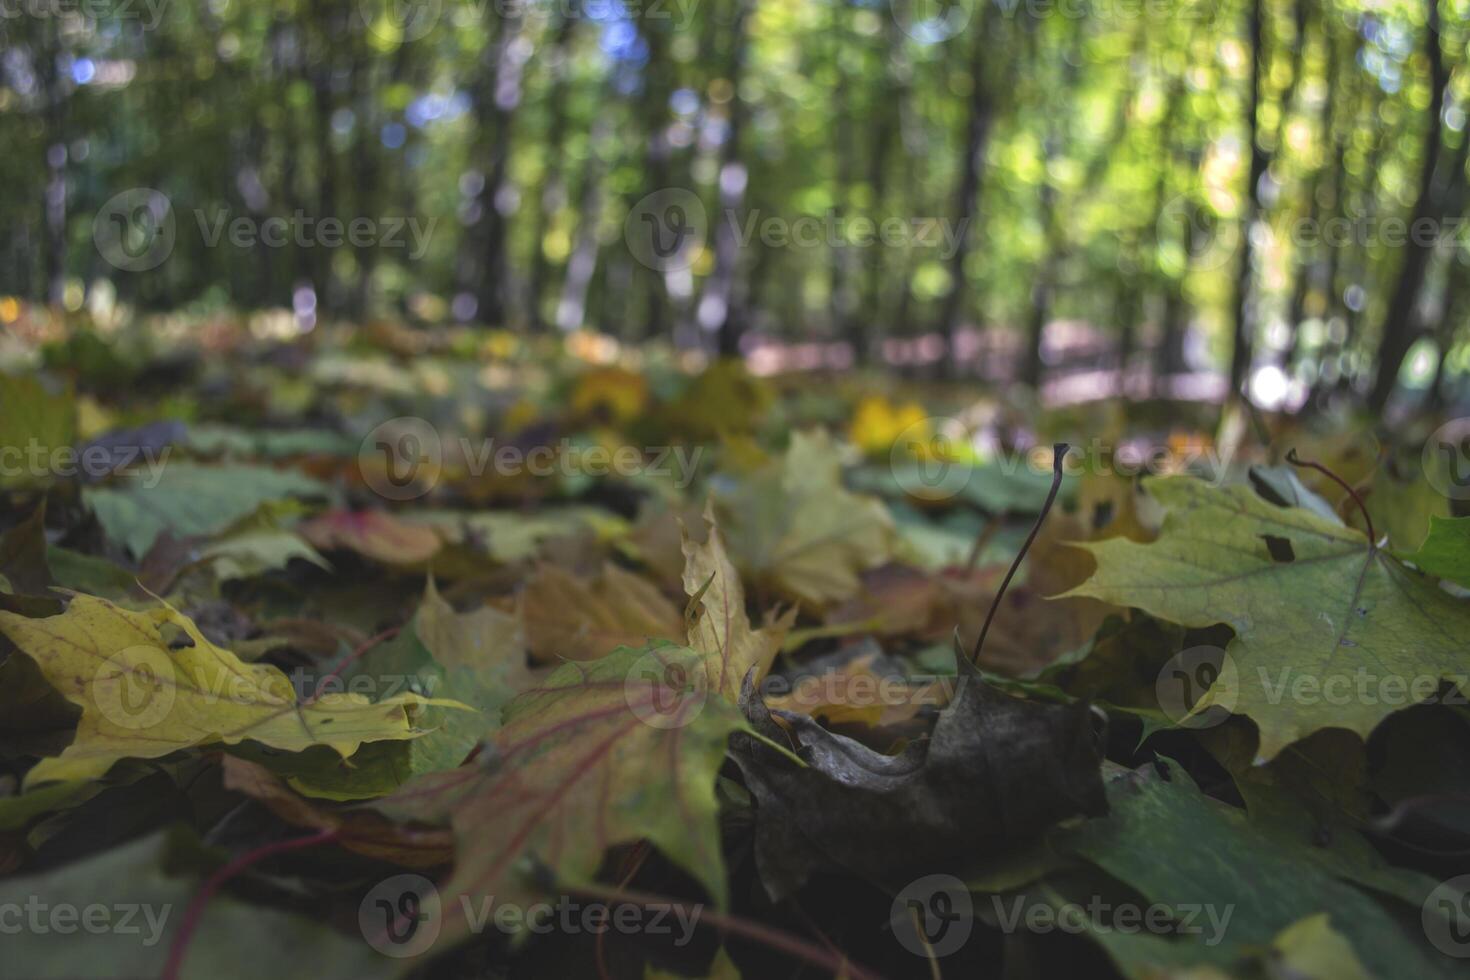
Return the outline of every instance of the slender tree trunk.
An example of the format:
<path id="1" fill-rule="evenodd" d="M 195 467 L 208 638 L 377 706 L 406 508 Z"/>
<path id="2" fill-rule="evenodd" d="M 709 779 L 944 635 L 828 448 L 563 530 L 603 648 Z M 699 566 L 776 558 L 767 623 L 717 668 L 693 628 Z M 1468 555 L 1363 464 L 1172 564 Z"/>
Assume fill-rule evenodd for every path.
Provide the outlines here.
<path id="1" fill-rule="evenodd" d="M 519 14 L 504 16 L 492 5 L 485 14 L 493 26 L 482 56 L 480 84 L 476 96 L 476 107 L 485 153 L 484 183 L 479 198 L 482 234 L 478 248 L 480 256 L 479 320 L 502 327 L 510 317 L 513 298 L 508 250 L 508 220 L 501 210 L 508 189 L 508 169 L 514 135 L 515 115 L 520 103 L 524 62 L 513 48 L 522 26 Z"/>
<path id="2" fill-rule="evenodd" d="M 1234 336 L 1230 374 L 1231 391 L 1239 393 L 1243 388 L 1250 368 L 1253 353 L 1255 320 L 1252 290 L 1254 255 L 1251 233 L 1260 211 L 1259 188 L 1269 162 L 1260 140 L 1261 83 L 1263 55 L 1263 0 L 1251 0 L 1248 29 L 1251 52 L 1250 82 L 1246 116 L 1250 155 L 1248 178 L 1241 219 L 1241 237 L 1235 285 Z"/>
<path id="3" fill-rule="evenodd" d="M 68 148 L 65 95 L 58 67 L 61 53 L 59 18 L 47 16 L 39 18 L 41 40 L 37 75 L 44 107 L 44 163 L 46 176 L 42 205 L 43 272 L 46 302 L 58 308 L 63 303 L 66 271 L 66 236 L 67 196 L 66 183 Z"/>
<path id="4" fill-rule="evenodd" d="M 642 134 L 646 142 L 644 158 L 644 195 L 670 188 L 672 148 L 668 139 L 669 99 L 673 88 L 669 50 L 670 43 L 660 22 L 646 17 L 638 19 L 640 35 L 647 46 L 648 56 L 644 72 L 642 97 L 640 101 Z M 665 273 L 657 268 L 646 268 L 641 266 L 635 272 L 635 282 L 642 283 L 645 303 L 641 327 L 635 333 L 635 339 L 664 336 L 672 325 L 672 312 Z"/>
<path id="5" fill-rule="evenodd" d="M 1371 412 L 1382 413 L 1394 389 L 1402 363 L 1418 334 L 1416 306 L 1434 250 L 1434 241 L 1413 233 L 1423 223 L 1437 230 L 1442 222 L 1442 195 L 1435 183 L 1442 147 L 1442 116 L 1450 74 L 1442 53 L 1438 0 L 1427 0 L 1426 52 L 1430 63 L 1431 99 L 1426 115 L 1427 123 L 1418 193 L 1413 210 L 1398 279 L 1382 326 L 1376 361 L 1377 370 L 1367 404 Z"/>
<path id="6" fill-rule="evenodd" d="M 581 176 L 581 191 L 578 198 L 578 227 L 556 311 L 556 326 L 563 331 L 579 329 L 585 323 L 588 292 L 597 266 L 599 246 L 597 233 L 602 211 L 602 184 L 605 152 L 612 133 L 612 124 L 607 115 L 601 115 L 594 122 L 590 137 L 587 161 Z"/>
<path id="7" fill-rule="evenodd" d="M 1283 369 L 1290 373 L 1295 363 L 1299 349 L 1301 324 L 1305 321 L 1309 297 L 1320 287 L 1323 264 L 1320 242 L 1294 242 L 1295 258 L 1287 319 L 1290 336 L 1288 347 L 1283 356 Z M 1304 187 L 1308 207 L 1306 227 L 1317 237 L 1322 213 L 1321 200 L 1327 166 L 1318 165 Z M 1337 103 L 1338 86 L 1329 84 L 1318 118 L 1318 137 L 1324 146 L 1332 144 L 1333 126 Z M 1332 72 L 1338 63 L 1336 43 L 1331 24 L 1324 19 L 1321 32 L 1328 73 Z M 1300 71 L 1300 49 L 1304 47 L 1308 24 L 1306 0 L 1298 0 L 1298 53 L 1294 61 Z M 1278 148 L 1284 133 L 1285 116 L 1278 128 Z"/>
<path id="8" fill-rule="evenodd" d="M 949 262 L 949 289 L 941 303 L 938 327 L 941 337 L 946 339 L 949 349 L 949 372 L 953 378 L 963 374 L 956 350 L 966 294 L 966 265 L 976 231 L 974 227 L 985 161 L 995 110 L 995 106 L 988 84 L 984 55 L 993 48 L 993 40 L 985 28 L 988 15 L 975 31 L 971 60 L 972 87 L 967 115 L 959 182 L 956 186 L 952 218 L 966 223 Z"/>
<path id="9" fill-rule="evenodd" d="M 571 44 L 581 13 L 574 0 L 569 0 L 569 5 L 557 26 L 547 59 L 552 81 L 547 99 L 551 116 L 546 138 L 546 168 L 540 191 L 526 304 L 530 322 L 533 327 L 543 327 L 543 301 L 550 275 L 550 262 L 545 252 L 544 243 L 553 218 L 564 202 L 566 191 L 564 176 L 564 146 L 569 114 L 566 106 L 568 90 L 567 79 L 571 55 Z"/>
<path id="10" fill-rule="evenodd" d="M 1427 397 L 1427 408 L 1437 412 L 1446 402 L 1446 363 L 1460 331 L 1470 317 L 1470 274 L 1455 275 L 1453 268 L 1446 282 L 1446 296 L 1440 321 L 1435 331 L 1438 353 L 1435 372 Z M 1452 254 L 1450 261 L 1454 263 L 1458 260 Z"/>
<path id="11" fill-rule="evenodd" d="M 885 18 L 884 38 L 877 49 L 880 62 L 877 73 L 879 80 L 877 106 L 870 123 L 872 136 L 868 158 L 868 183 L 875 225 L 882 225 L 888 187 L 887 178 L 892 148 L 908 97 L 908 85 L 893 68 L 895 62 L 903 56 L 902 35 L 895 18 Z M 885 329 L 886 250 L 873 243 L 866 250 L 864 267 L 863 314 L 852 338 L 858 363 L 866 365 L 872 364 Z"/>
<path id="12" fill-rule="evenodd" d="M 728 130 L 720 151 L 718 178 L 718 207 L 714 222 L 714 267 L 699 304 L 698 321 L 701 328 L 714 334 L 718 352 L 725 356 L 736 356 L 740 349 L 740 337 L 745 327 L 735 294 L 735 283 L 740 259 L 736 223 L 742 210 L 748 181 L 748 170 L 742 159 L 740 144 L 746 113 L 739 91 L 747 57 L 749 21 L 754 14 L 758 0 L 733 0 L 734 10 L 729 29 L 730 47 L 727 76 L 733 86 L 727 108 Z"/>

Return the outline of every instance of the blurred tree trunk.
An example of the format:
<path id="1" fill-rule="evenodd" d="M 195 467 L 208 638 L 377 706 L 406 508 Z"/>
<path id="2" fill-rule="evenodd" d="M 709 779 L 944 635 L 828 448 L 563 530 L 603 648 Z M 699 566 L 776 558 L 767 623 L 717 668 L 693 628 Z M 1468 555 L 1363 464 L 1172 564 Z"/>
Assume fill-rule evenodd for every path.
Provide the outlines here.
<path id="1" fill-rule="evenodd" d="M 832 153 L 834 177 L 832 215 L 838 241 L 823 243 L 828 250 L 829 268 L 829 314 L 837 337 L 852 338 L 861 327 L 856 321 L 855 253 L 841 242 L 840 235 L 846 227 L 854 182 L 855 151 L 853 93 L 860 83 L 847 72 L 843 54 L 852 37 L 847 21 L 848 4 L 839 2 L 831 6 L 830 54 L 836 81 L 833 106 Z"/>
<path id="2" fill-rule="evenodd" d="M 1291 300 L 1286 308 L 1286 329 L 1292 332 L 1282 356 L 1282 369 L 1291 372 L 1292 361 L 1297 357 L 1298 333 L 1307 312 L 1307 299 L 1320 265 L 1316 247 L 1308 248 L 1305 242 L 1294 242 L 1295 261 L 1292 277 Z M 1292 44 L 1291 78 L 1282 97 L 1282 114 L 1276 121 L 1276 138 L 1272 145 L 1279 154 L 1286 139 L 1286 125 L 1291 119 L 1291 107 L 1301 83 L 1301 68 L 1311 24 L 1311 7 L 1307 0 L 1298 0 L 1294 7 L 1297 24 L 1297 43 Z M 1322 187 L 1323 166 L 1317 166 L 1307 180 L 1307 228 L 1317 229 L 1322 209 L 1317 198 Z M 1332 118 L 1333 100 L 1339 87 L 1328 84 L 1326 97 L 1322 101 L 1319 137 L 1325 145 L 1332 137 Z M 1322 34 L 1327 66 L 1336 65 L 1331 30 L 1324 27 Z"/>
<path id="3" fill-rule="evenodd" d="M 1426 52 L 1430 67 L 1431 100 L 1426 113 L 1427 129 L 1425 133 L 1419 184 L 1400 271 L 1381 329 L 1376 361 L 1377 369 L 1367 404 L 1370 411 L 1381 414 L 1393 392 L 1403 360 L 1419 335 L 1417 304 L 1444 219 L 1445 190 L 1436 181 L 1441 156 L 1443 113 L 1450 72 L 1444 60 L 1441 44 L 1438 0 L 1427 0 Z M 1416 232 L 1422 223 L 1434 229 L 1433 238 L 1427 239 Z"/>
<path id="4" fill-rule="evenodd" d="M 578 196 L 578 222 L 576 236 L 568 262 L 556 311 L 556 326 L 564 332 L 582 327 L 586 319 L 588 291 L 597 265 L 599 246 L 597 233 L 602 211 L 602 186 L 605 153 L 612 134 L 612 122 L 607 114 L 602 114 L 594 121 L 589 139 L 587 160 L 580 178 L 580 192 Z"/>
<path id="5" fill-rule="evenodd" d="M 908 98 L 909 83 L 898 67 L 898 60 L 903 57 L 902 34 L 894 17 L 884 19 L 883 39 L 877 48 L 879 63 L 877 74 L 878 81 L 875 112 L 869 122 L 872 137 L 868 157 L 869 167 L 867 181 L 871 198 L 872 219 L 877 227 L 883 221 L 888 188 L 887 178 L 892 150 Z M 885 297 L 887 249 L 875 241 L 865 250 L 865 277 L 861 317 L 851 338 L 858 364 L 873 365 L 885 329 Z"/>
<path id="6" fill-rule="evenodd" d="M 547 161 L 539 195 L 539 205 L 532 244 L 532 262 L 528 281 L 526 306 L 531 327 L 544 327 L 543 302 L 550 274 L 550 262 L 546 254 L 544 244 L 555 215 L 565 205 L 564 148 L 569 119 L 567 79 L 571 55 L 571 44 L 576 26 L 582 15 L 576 0 L 567 0 L 567 5 L 555 30 L 546 61 L 552 79 L 547 99 L 550 118 L 547 129 L 545 155 Z"/>
<path id="7" fill-rule="evenodd" d="M 492 4 L 485 15 L 491 26 L 482 52 L 478 81 L 474 88 L 475 113 L 484 155 L 483 183 L 479 196 L 479 252 L 478 319 L 493 326 L 504 326 L 511 315 L 512 294 L 508 248 L 508 222 L 502 210 L 509 187 L 508 170 L 514 135 L 515 114 L 521 102 L 524 61 L 513 46 L 523 26 L 518 12 L 503 14 Z"/>
<path id="8" fill-rule="evenodd" d="M 988 82 L 986 54 L 994 49 L 994 39 L 989 36 L 990 11 L 994 8 L 987 4 L 979 24 L 975 26 L 970 61 L 971 89 L 963 140 L 959 182 L 956 186 L 952 218 L 965 224 L 949 262 L 949 288 L 941 303 L 938 325 L 939 334 L 949 344 L 948 370 L 953 378 L 964 374 L 955 352 L 966 296 L 966 267 L 972 243 L 977 231 L 974 227 L 988 145 L 996 108 Z"/>
<path id="9" fill-rule="evenodd" d="M 645 179 L 642 194 L 646 195 L 670 188 L 672 151 L 668 133 L 669 100 L 673 91 L 673 68 L 669 41 L 662 28 L 663 20 L 646 17 L 636 18 L 640 37 L 645 43 L 648 55 L 643 72 L 642 95 L 640 101 L 641 135 L 645 142 L 643 165 Z M 641 325 L 624 324 L 624 332 L 634 339 L 665 336 L 671 326 L 671 305 L 664 271 L 644 266 L 640 263 L 634 278 L 641 284 L 644 297 L 644 316 Z"/>
<path id="10" fill-rule="evenodd" d="M 1431 411 L 1438 411 L 1446 402 L 1446 363 L 1462 327 L 1470 320 L 1470 275 L 1463 269 L 1456 270 L 1454 266 L 1458 263 L 1458 254 L 1452 254 L 1449 260 L 1451 264 L 1445 289 L 1446 294 L 1440 319 L 1434 332 L 1438 350 L 1435 371 L 1427 396 L 1427 408 Z"/>
<path id="11" fill-rule="evenodd" d="M 1039 388 L 1043 369 L 1043 350 L 1046 326 L 1050 319 L 1056 269 L 1061 257 L 1062 247 L 1059 234 L 1056 230 L 1055 211 L 1056 192 L 1049 179 L 1043 176 L 1040 191 L 1039 223 L 1046 232 L 1047 251 L 1034 276 L 1026 338 L 1026 346 L 1019 373 L 1019 381 L 1033 388 Z M 1048 138 L 1044 161 L 1049 164 L 1053 155 L 1053 141 Z"/>
<path id="12" fill-rule="evenodd" d="M 1253 354 L 1255 321 L 1254 298 L 1252 294 L 1254 251 L 1251 234 L 1261 209 L 1260 184 L 1270 162 L 1261 145 L 1260 120 L 1262 63 L 1264 59 L 1263 42 L 1263 0 L 1250 0 L 1248 33 L 1251 56 L 1249 93 L 1246 118 L 1250 155 L 1248 179 L 1240 223 L 1241 237 L 1236 275 L 1233 328 L 1234 334 L 1230 372 L 1231 392 L 1240 392 L 1246 382 Z"/>
<path id="13" fill-rule="evenodd" d="M 700 328 L 714 334 L 717 351 L 723 356 L 736 356 L 740 349 L 740 339 L 745 327 L 743 312 L 735 294 L 736 280 L 740 259 L 736 222 L 741 219 L 749 175 L 741 153 L 741 137 L 746 123 L 746 110 L 739 93 L 748 54 L 748 25 L 756 10 L 757 0 L 732 0 L 733 10 L 729 27 L 730 46 L 725 77 L 730 84 L 725 138 L 720 147 L 718 174 L 718 206 L 714 220 L 714 266 L 699 304 L 698 319 Z"/>
<path id="14" fill-rule="evenodd" d="M 313 147 L 316 165 L 316 223 L 341 219 L 336 176 L 336 157 L 332 143 L 334 104 L 333 82 L 336 66 L 335 45 L 346 29 L 338 12 L 322 0 L 311 0 L 309 22 L 314 37 L 307 49 L 303 72 L 311 93 Z M 309 246 L 308 262 L 316 290 L 318 311 L 332 314 L 340 309 L 341 292 L 333 268 L 333 249 L 323 247 L 319 239 Z"/>
<path id="15" fill-rule="evenodd" d="M 57 307 L 63 304 L 66 272 L 67 162 L 68 153 L 66 91 L 60 72 L 62 48 L 59 34 L 61 21 L 56 16 L 43 16 L 37 19 L 40 39 L 37 54 L 37 82 L 43 108 L 45 182 L 42 205 L 42 252 L 45 302 Z"/>
<path id="16" fill-rule="evenodd" d="M 1182 71 L 1174 74 L 1170 81 L 1164 109 L 1159 121 L 1158 140 L 1162 159 L 1155 182 L 1153 214 L 1150 238 L 1153 272 L 1162 294 L 1160 336 L 1154 355 L 1152 387 L 1156 395 L 1166 390 L 1167 379 L 1185 370 L 1184 346 L 1188 308 L 1183 291 L 1183 282 L 1187 267 L 1176 277 L 1163 268 L 1160 254 L 1161 240 L 1160 223 L 1170 203 L 1170 176 L 1177 164 L 1178 150 L 1174 141 L 1179 118 L 1186 94 L 1185 78 Z M 1190 239 L 1197 224 L 1192 198 L 1185 195 L 1182 200 L 1187 213 L 1180 232 L 1184 237 L 1182 252 L 1187 263 L 1193 253 Z"/>
<path id="17" fill-rule="evenodd" d="M 1369 227 L 1376 220 L 1377 204 L 1376 182 L 1380 157 L 1391 141 L 1381 136 L 1372 145 L 1358 185 L 1354 186 L 1348 158 L 1360 121 L 1376 119 L 1381 109 L 1383 97 L 1382 87 L 1353 70 L 1365 43 L 1360 34 L 1354 30 L 1352 43 L 1343 51 L 1338 71 L 1343 78 L 1357 81 L 1357 98 L 1350 101 L 1347 124 L 1339 128 L 1335 140 L 1332 189 L 1333 206 L 1331 218 L 1350 228 Z M 1332 347 L 1323 350 L 1318 363 L 1324 368 L 1315 387 L 1314 400 L 1320 400 L 1333 386 L 1346 387 L 1350 380 L 1344 370 L 1340 378 L 1333 376 L 1355 337 L 1362 304 L 1349 305 L 1349 292 L 1366 274 L 1364 250 L 1355 246 L 1358 235 L 1349 235 L 1346 241 L 1327 241 L 1328 257 L 1325 277 L 1328 305 L 1326 313 L 1329 322 L 1341 319 L 1341 336 Z M 1334 357 L 1339 364 L 1327 367 Z"/>

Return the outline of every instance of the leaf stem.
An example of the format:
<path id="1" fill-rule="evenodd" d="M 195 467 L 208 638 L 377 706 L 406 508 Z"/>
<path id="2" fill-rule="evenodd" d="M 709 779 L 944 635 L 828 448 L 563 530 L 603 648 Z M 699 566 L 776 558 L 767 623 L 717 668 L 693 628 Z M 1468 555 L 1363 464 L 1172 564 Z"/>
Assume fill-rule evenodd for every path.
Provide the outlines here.
<path id="1" fill-rule="evenodd" d="M 1347 492 L 1359 509 L 1365 522 L 1371 546 L 1376 546 L 1378 539 L 1371 517 L 1362 498 L 1352 486 L 1330 469 L 1319 462 L 1300 459 L 1294 447 L 1287 452 L 1286 459 L 1293 466 L 1313 469 L 1328 477 Z"/>
<path id="2" fill-rule="evenodd" d="M 1058 494 L 1064 474 L 1065 455 L 1071 447 L 1066 443 L 1054 443 L 1053 477 L 1051 486 L 1038 518 L 1005 576 L 989 610 L 970 656 L 971 662 L 976 664 L 995 614 L 1011 581 L 1038 534 Z"/>
<path id="3" fill-rule="evenodd" d="M 744 734 L 765 745 L 802 768 L 809 768 L 808 763 L 789 748 L 762 734 L 753 730 L 746 730 Z"/>
<path id="4" fill-rule="evenodd" d="M 332 827 L 305 837 L 269 843 L 242 854 L 214 872 L 203 884 L 190 902 L 173 941 L 160 980 L 177 980 L 190 942 L 200 923 L 207 904 L 216 892 L 229 880 L 250 867 L 272 856 L 332 841 L 339 836 L 340 830 Z"/>

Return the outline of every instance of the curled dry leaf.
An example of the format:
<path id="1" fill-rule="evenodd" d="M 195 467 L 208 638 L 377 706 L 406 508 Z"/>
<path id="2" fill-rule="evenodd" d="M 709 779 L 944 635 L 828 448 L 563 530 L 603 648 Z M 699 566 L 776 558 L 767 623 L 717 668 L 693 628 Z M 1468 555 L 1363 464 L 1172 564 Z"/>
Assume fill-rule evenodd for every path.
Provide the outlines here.
<path id="1" fill-rule="evenodd" d="M 884 755 L 852 739 L 829 732 L 804 715 L 784 714 L 806 768 L 801 768 L 756 740 L 738 735 L 732 742 L 735 757 L 757 802 L 756 860 L 767 891 L 778 900 L 796 891 L 815 870 L 843 868 L 882 883 L 900 883 L 923 872 L 953 871 L 957 857 L 976 859 L 1001 852 L 1069 816 L 1105 814 L 1100 747 L 1093 713 L 1084 705 L 1051 705 L 1022 701 L 987 685 L 973 666 L 957 652 L 956 692 L 927 739 L 913 741 L 897 755 Z M 742 707 L 755 730 L 775 742 L 787 738 L 748 682 L 742 696 Z"/>

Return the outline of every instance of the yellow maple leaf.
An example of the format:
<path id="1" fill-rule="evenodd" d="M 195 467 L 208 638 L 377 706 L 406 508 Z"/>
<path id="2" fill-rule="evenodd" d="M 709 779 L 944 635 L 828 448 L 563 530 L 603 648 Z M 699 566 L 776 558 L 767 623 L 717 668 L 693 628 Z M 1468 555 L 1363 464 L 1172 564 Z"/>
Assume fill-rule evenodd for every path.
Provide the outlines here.
<path id="1" fill-rule="evenodd" d="M 44 781 L 101 777 L 118 759 L 158 758 L 192 746 L 220 742 L 233 745 L 248 739 L 292 752 L 324 743 L 348 758 L 365 742 L 416 737 L 412 716 L 426 703 L 465 709 L 459 702 L 404 693 L 374 703 L 360 694 L 333 693 L 301 701 L 284 672 L 268 664 L 249 664 L 206 640 L 192 621 L 168 605 L 137 614 L 96 597 L 76 593 L 64 613 L 38 620 L 0 611 L 0 631 L 38 665 L 49 683 L 82 710 L 74 740 L 59 757 L 44 759 L 28 774 L 27 785 Z M 176 629 L 189 645 L 172 648 L 164 628 Z"/>

